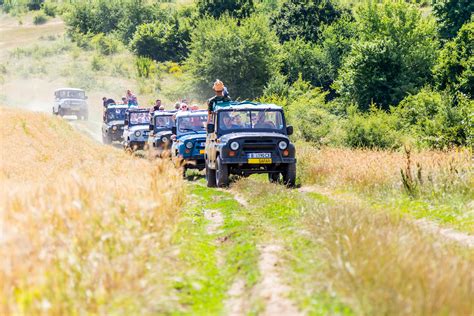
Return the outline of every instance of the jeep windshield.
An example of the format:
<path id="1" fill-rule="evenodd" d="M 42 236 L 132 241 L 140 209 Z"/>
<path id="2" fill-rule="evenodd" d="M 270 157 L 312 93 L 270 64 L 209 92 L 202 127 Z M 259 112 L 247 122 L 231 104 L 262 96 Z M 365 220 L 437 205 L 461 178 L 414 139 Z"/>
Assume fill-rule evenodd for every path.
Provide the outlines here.
<path id="1" fill-rule="evenodd" d="M 205 128 L 207 121 L 207 115 L 203 114 L 205 115 L 199 115 L 187 116 L 179 117 L 177 123 L 177 128 L 178 134 L 191 133 L 196 133 L 205 132 Z"/>
<path id="2" fill-rule="evenodd" d="M 108 108 L 107 111 L 106 116 L 107 122 L 114 121 L 123 121 L 125 118 L 125 113 L 127 109 L 125 108 Z"/>
<path id="3" fill-rule="evenodd" d="M 85 99 L 85 93 L 84 91 L 72 90 L 62 90 L 57 92 L 57 97 L 60 99 Z"/>
<path id="4" fill-rule="evenodd" d="M 155 129 L 158 130 L 163 130 L 167 129 L 172 130 L 170 129 L 174 126 L 174 122 L 173 115 L 164 115 L 160 116 L 156 116 L 155 119 Z"/>
<path id="5" fill-rule="evenodd" d="M 148 112 L 130 112 L 129 119 L 129 124 L 132 125 L 149 125 L 150 123 L 150 113 Z"/>
<path id="6" fill-rule="evenodd" d="M 230 110 L 228 111 L 220 111 L 218 115 L 218 131 L 222 134 L 233 132 L 260 131 L 268 130 L 274 132 L 281 132 L 285 129 L 282 111 L 278 110 Z"/>

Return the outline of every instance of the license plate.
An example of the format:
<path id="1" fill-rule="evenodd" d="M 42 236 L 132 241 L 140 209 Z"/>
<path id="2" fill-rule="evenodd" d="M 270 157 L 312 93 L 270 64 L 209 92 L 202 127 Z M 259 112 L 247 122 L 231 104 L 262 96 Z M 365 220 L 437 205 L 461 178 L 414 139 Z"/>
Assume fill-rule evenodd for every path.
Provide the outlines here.
<path id="1" fill-rule="evenodd" d="M 248 153 L 247 156 L 247 158 L 251 159 L 258 158 L 271 158 L 271 153 Z"/>
<path id="2" fill-rule="evenodd" d="M 201 151 L 200 149 L 200 154 L 204 154 L 205 152 L 205 150 L 203 148 Z"/>
<path id="3" fill-rule="evenodd" d="M 249 164 L 270 164 L 272 163 L 272 159 L 270 158 L 249 158 L 248 161 Z"/>

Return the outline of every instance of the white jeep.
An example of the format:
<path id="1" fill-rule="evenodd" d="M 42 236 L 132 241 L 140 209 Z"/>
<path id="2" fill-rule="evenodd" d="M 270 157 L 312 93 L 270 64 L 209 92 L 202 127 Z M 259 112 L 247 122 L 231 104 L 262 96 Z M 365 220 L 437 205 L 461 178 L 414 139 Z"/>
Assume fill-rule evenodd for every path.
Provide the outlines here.
<path id="1" fill-rule="evenodd" d="M 75 115 L 78 119 L 87 120 L 88 118 L 88 110 L 87 97 L 84 90 L 80 89 L 72 88 L 62 88 L 58 89 L 54 92 L 55 100 L 54 98 L 53 113 L 54 115 L 58 115 L 62 117 L 66 115 Z"/>

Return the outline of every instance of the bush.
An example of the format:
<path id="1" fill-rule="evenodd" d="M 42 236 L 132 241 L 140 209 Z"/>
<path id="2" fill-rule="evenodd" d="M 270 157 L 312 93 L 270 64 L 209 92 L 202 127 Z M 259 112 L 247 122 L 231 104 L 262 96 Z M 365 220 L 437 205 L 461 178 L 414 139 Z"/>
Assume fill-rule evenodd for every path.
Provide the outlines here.
<path id="1" fill-rule="evenodd" d="M 470 20 L 474 11 L 474 2 L 470 0 L 435 0 L 433 6 L 433 12 L 437 19 L 437 23 L 438 31 L 441 37 L 446 39 L 450 39 L 455 37 L 458 31 L 462 26 L 464 24 Z"/>
<path id="2" fill-rule="evenodd" d="M 54 17 L 56 16 L 57 8 L 57 4 L 50 2 L 46 2 L 42 4 L 42 9 L 47 16 L 55 18 Z"/>
<path id="3" fill-rule="evenodd" d="M 160 22 L 149 23 L 140 25 L 135 33 L 131 42 L 130 46 L 135 53 L 140 56 L 148 57 L 160 62 L 169 61 L 182 61 L 188 54 L 188 44 L 190 37 L 188 30 L 181 28 L 178 22 L 178 18 L 170 23 Z"/>
<path id="4" fill-rule="evenodd" d="M 197 10 L 200 16 L 203 17 L 209 15 L 215 18 L 220 18 L 224 14 L 226 14 L 239 19 L 246 18 L 250 16 L 254 12 L 255 8 L 252 0 L 198 0 L 196 4 Z"/>
<path id="5" fill-rule="evenodd" d="M 368 2 L 357 11 L 356 18 L 360 40 L 354 44 L 351 53 L 346 59 L 340 71 L 335 87 L 348 101 L 357 103 L 361 109 L 366 110 L 373 101 L 387 110 L 390 105 L 397 105 L 408 93 L 415 93 L 426 84 L 432 81 L 431 69 L 436 59 L 436 50 L 438 45 L 433 20 L 422 18 L 418 8 L 403 2 L 384 1 L 383 3 Z"/>
<path id="6" fill-rule="evenodd" d="M 102 33 L 99 33 L 91 38 L 91 45 L 102 54 L 105 55 L 110 55 L 114 54 L 118 52 L 118 49 L 121 43 L 110 35 L 106 35 Z"/>
<path id="7" fill-rule="evenodd" d="M 138 77 L 143 78 L 149 78 L 153 75 L 157 73 L 157 68 L 156 63 L 152 60 L 146 57 L 137 57 L 135 63 L 136 68 Z"/>
<path id="8" fill-rule="evenodd" d="M 354 148 L 370 148 L 393 149 L 399 147 L 401 144 L 399 135 L 396 130 L 396 121 L 395 117 L 384 111 L 372 106 L 368 113 L 362 113 L 354 108 L 350 108 L 349 112 L 349 116 L 346 122 L 345 128 L 346 132 L 345 144 Z"/>
<path id="9" fill-rule="evenodd" d="M 92 70 L 96 71 L 100 71 L 105 69 L 106 64 L 104 58 L 98 55 L 94 55 L 92 59 L 91 64 Z"/>
<path id="10" fill-rule="evenodd" d="M 261 16 L 254 16 L 239 23 L 235 18 L 223 17 L 218 20 L 208 18 L 199 22 L 192 34 L 192 40 L 190 46 L 190 54 L 186 64 L 196 84 L 197 91 L 203 91 L 207 94 L 211 94 L 211 85 L 217 78 L 223 81 L 233 97 L 246 98 L 252 99 L 261 95 L 265 86 L 278 69 L 278 62 L 274 57 L 278 47 L 278 41 L 275 34 L 269 29 L 267 20 Z"/>
<path id="11" fill-rule="evenodd" d="M 434 73 L 438 87 L 441 89 L 447 89 L 453 92 L 461 92 L 469 95 L 471 98 L 474 97 L 474 22 L 466 24 L 463 26 L 454 40 L 446 44 L 439 57 L 437 64 L 434 69 Z"/>
<path id="12" fill-rule="evenodd" d="M 402 101 L 398 107 L 392 109 L 393 113 L 397 120 L 397 127 L 405 133 L 415 136 L 420 145 L 443 149 L 457 146 L 472 145 L 474 122 L 474 102 L 461 94 L 456 95 L 453 97 L 446 93 L 440 93 L 427 88 L 422 90 L 417 94 L 408 96 Z"/>
<path id="13" fill-rule="evenodd" d="M 287 76 L 289 83 L 295 82 L 301 74 L 302 79 L 309 82 L 314 86 L 328 89 L 334 78 L 334 76 L 331 72 L 331 68 L 327 57 L 320 47 L 314 44 L 305 42 L 300 39 L 286 41 L 282 47 L 283 62 L 282 73 Z"/>
<path id="14" fill-rule="evenodd" d="M 40 12 L 36 13 L 33 19 L 34 26 L 35 25 L 41 25 L 46 23 L 48 19 L 48 17 L 43 13 L 45 12 L 39 11 Z"/>
<path id="15" fill-rule="evenodd" d="M 340 17 L 341 11 L 333 5 L 332 1 L 328 0 L 304 1 L 306 0 L 286 0 L 282 5 L 278 12 L 271 17 L 271 25 L 276 32 L 281 42 L 287 41 L 291 39 L 301 38 L 310 42 L 317 42 L 320 36 L 320 29 L 323 24 L 330 24 Z"/>

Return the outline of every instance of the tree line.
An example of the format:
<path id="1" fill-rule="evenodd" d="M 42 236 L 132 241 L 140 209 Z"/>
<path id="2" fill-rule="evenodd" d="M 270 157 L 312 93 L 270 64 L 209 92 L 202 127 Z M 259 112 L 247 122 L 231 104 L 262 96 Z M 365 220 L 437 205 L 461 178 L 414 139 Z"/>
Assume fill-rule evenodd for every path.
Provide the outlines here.
<path id="1" fill-rule="evenodd" d="M 348 2 L 329 0 L 198 0 L 191 6 L 168 6 L 160 2 L 141 0 L 93 0 L 71 2 L 64 15 L 72 38 L 99 34 L 122 41 L 138 56 L 147 57 L 159 62 L 171 61 L 180 63 L 189 75 L 188 85 L 203 98 L 207 96 L 212 82 L 217 78 L 222 79 L 235 99 L 255 99 L 284 105 L 301 138 L 315 143 L 361 147 L 396 148 L 408 142 L 424 147 L 445 148 L 455 146 L 472 146 L 474 130 L 474 24 L 473 20 L 474 2 L 467 0 L 434 0 L 433 4 L 391 0 Z"/>

